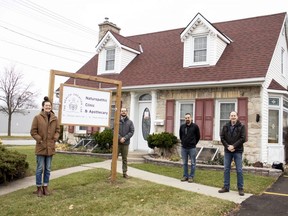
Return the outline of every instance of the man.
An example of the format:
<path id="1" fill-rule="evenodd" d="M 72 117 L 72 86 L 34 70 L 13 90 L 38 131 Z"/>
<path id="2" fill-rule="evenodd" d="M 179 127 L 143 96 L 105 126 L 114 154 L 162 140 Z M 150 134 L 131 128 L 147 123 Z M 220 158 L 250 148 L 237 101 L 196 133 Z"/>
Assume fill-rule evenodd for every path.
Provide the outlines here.
<path id="1" fill-rule="evenodd" d="M 242 169 L 242 156 L 244 148 L 243 145 L 246 140 L 246 133 L 245 126 L 238 120 L 238 116 L 237 112 L 233 111 L 230 114 L 230 121 L 224 125 L 221 134 L 221 141 L 223 145 L 225 150 L 224 157 L 224 187 L 217 192 L 222 193 L 229 192 L 230 188 L 230 173 L 232 160 L 233 158 L 236 165 L 237 179 L 237 183 L 238 191 L 240 196 L 244 196 L 244 192 L 243 187 L 244 185 Z"/>
<path id="2" fill-rule="evenodd" d="M 121 154 L 122 160 L 122 165 L 123 177 L 125 178 L 129 178 L 129 176 L 127 174 L 127 159 L 130 141 L 130 138 L 133 136 L 134 132 L 134 125 L 132 121 L 128 118 L 127 114 L 128 112 L 126 108 L 121 108 L 121 114 L 119 126 L 118 146 L 118 155 Z"/>
<path id="3" fill-rule="evenodd" d="M 185 116 L 185 124 L 180 125 L 179 135 L 181 142 L 181 153 L 183 164 L 184 173 L 182 178 L 181 181 L 187 181 L 192 184 L 195 173 L 196 165 L 196 146 L 200 139 L 200 132 L 199 128 L 196 124 L 192 122 L 192 117 L 190 113 L 186 113 Z M 190 174 L 188 174 L 188 156 L 190 157 L 191 163 L 191 167 Z"/>

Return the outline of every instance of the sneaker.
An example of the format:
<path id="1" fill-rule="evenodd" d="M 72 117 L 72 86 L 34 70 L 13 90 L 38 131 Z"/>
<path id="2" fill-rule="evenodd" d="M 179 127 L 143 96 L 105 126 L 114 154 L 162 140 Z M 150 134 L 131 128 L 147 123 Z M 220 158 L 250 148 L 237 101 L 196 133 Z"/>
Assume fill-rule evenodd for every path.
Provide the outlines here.
<path id="1" fill-rule="evenodd" d="M 239 189 L 238 192 L 240 196 L 244 196 L 244 190 L 243 189 Z"/>
<path id="2" fill-rule="evenodd" d="M 123 178 L 129 179 L 130 178 L 127 174 L 123 174 Z"/>
<path id="3" fill-rule="evenodd" d="M 184 176 L 181 178 L 181 180 L 182 182 L 187 181 L 188 181 L 188 178 Z"/>
<path id="4" fill-rule="evenodd" d="M 188 178 L 188 183 L 193 183 L 193 178 L 191 177 Z"/>
<path id="5" fill-rule="evenodd" d="M 229 191 L 229 189 L 225 188 L 224 186 L 223 188 L 217 191 L 220 193 L 230 192 Z"/>

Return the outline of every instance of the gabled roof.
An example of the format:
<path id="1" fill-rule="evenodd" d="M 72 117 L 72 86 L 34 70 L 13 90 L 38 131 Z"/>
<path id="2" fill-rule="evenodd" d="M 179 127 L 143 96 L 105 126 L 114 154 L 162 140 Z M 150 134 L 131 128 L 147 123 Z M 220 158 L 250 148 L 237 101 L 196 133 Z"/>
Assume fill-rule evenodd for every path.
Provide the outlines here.
<path id="1" fill-rule="evenodd" d="M 229 38 L 222 33 L 207 20 L 202 14 L 198 13 L 192 20 L 188 25 L 183 31 L 180 36 L 182 41 L 183 41 L 188 37 L 190 33 L 192 33 L 195 28 L 200 24 L 204 24 L 206 28 L 207 28 L 209 32 L 213 32 L 213 34 L 218 35 L 218 37 L 222 39 L 224 41 L 229 44 L 231 41 Z"/>
<path id="2" fill-rule="evenodd" d="M 182 86 L 187 85 L 192 86 L 201 83 L 204 85 L 208 83 L 221 83 L 229 82 L 236 83 L 253 79 L 264 80 L 284 21 L 286 13 L 276 14 L 244 19 L 218 23 L 214 23 L 213 26 L 233 40 L 233 42 L 227 46 L 221 57 L 215 66 L 183 68 L 183 44 L 180 39 L 180 35 L 184 28 L 176 29 L 165 31 L 125 37 L 127 40 L 136 42 L 141 44 L 143 48 L 143 53 L 139 54 L 120 74 L 100 75 L 106 78 L 121 80 L 123 88 L 133 88 L 155 86 Z M 97 54 L 76 73 L 81 73 L 95 76 L 97 73 L 98 55 Z M 119 42 L 124 43 L 124 37 L 113 33 Z M 81 81 L 77 84 L 87 84 Z"/>
<path id="3" fill-rule="evenodd" d="M 276 81 L 277 80 L 272 79 L 272 80 L 269 85 L 268 89 L 277 90 L 287 91 L 287 89 L 285 88 Z"/>
<path id="4" fill-rule="evenodd" d="M 117 46 L 127 50 L 129 50 L 138 54 L 140 54 L 141 51 L 140 44 L 136 42 L 130 40 L 112 31 L 108 31 L 103 37 L 98 44 L 97 43 L 96 50 L 97 52 L 101 51 L 101 50 L 109 40 L 110 39 L 112 39 Z"/>

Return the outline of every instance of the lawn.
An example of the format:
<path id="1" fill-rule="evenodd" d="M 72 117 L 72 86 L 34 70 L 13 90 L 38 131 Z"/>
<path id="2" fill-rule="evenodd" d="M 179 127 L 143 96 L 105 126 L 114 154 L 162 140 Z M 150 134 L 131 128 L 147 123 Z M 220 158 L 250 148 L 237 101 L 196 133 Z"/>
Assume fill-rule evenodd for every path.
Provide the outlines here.
<path id="1" fill-rule="evenodd" d="M 106 179 L 109 175 L 109 170 L 99 169 L 85 171 L 76 173 L 56 179 L 50 181 L 50 187 L 52 190 L 52 195 L 39 198 L 33 193 L 34 187 L 23 189 L 0 197 L 0 208 L 1 216 L 16 215 L 26 216 L 37 215 L 46 216 L 50 215 L 57 216 L 112 216 L 129 215 L 127 216 L 155 215 L 159 216 L 190 215 L 198 216 L 202 215 L 209 216 L 219 216 L 234 208 L 238 205 L 232 202 L 182 190 L 141 180 L 136 178 L 132 178 L 127 180 L 118 175 L 116 182 L 112 184 Z"/>
<path id="2" fill-rule="evenodd" d="M 244 188 L 245 192 L 255 194 L 259 194 L 266 190 L 267 188 L 275 182 L 276 178 L 272 177 L 262 176 L 250 174 L 244 174 Z M 196 183 L 220 188 L 223 187 L 223 172 L 221 171 L 205 170 L 201 170 L 196 168 L 196 171 L 194 181 Z M 159 174 L 179 179 L 179 181 L 183 174 L 183 170 L 181 167 L 163 166 L 152 164 L 146 163 L 141 164 L 131 164 L 132 167 Z M 237 191 L 237 186 L 236 181 L 237 183 L 236 173 L 232 172 L 231 175 L 231 190 Z"/>
<path id="3" fill-rule="evenodd" d="M 53 157 L 52 164 L 52 170 L 57 170 L 71 167 L 76 166 L 83 164 L 89 163 L 100 162 L 104 160 L 99 158 L 89 156 L 81 155 L 60 154 L 56 153 Z M 29 168 L 26 175 L 27 176 L 35 175 L 36 165 L 35 154 L 34 150 L 35 146 L 7 146 L 6 145 L 7 149 L 15 150 L 21 153 L 26 155 L 27 157 L 26 161 L 29 163 Z"/>

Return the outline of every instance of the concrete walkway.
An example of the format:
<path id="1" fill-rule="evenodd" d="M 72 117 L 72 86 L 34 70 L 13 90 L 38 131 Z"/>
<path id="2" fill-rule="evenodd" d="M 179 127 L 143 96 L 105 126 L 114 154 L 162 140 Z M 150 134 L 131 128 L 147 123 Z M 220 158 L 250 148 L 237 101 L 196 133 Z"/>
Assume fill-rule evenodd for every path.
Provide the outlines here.
<path id="1" fill-rule="evenodd" d="M 128 172 L 129 176 L 168 186 L 174 187 L 180 189 L 198 193 L 222 199 L 231 201 L 235 203 L 241 203 L 252 195 L 245 193 L 245 196 L 239 196 L 237 191 L 231 191 L 228 193 L 221 193 L 223 194 L 218 193 L 219 188 L 212 187 L 194 183 L 182 182 L 178 179 L 173 178 L 155 174 L 134 168 L 128 166 Z M 52 171 L 50 180 L 63 176 L 68 175 L 72 173 L 97 168 L 102 168 L 110 170 L 111 166 L 111 160 L 105 160 L 107 161 L 97 163 L 85 164 L 75 167 L 60 170 Z M 30 176 L 32 177 L 27 177 L 10 183 L 6 186 L 0 186 L 0 196 L 6 194 L 16 191 L 20 189 L 29 187 L 35 185 L 35 176 Z M 117 172 L 122 173 L 121 162 L 117 161 Z"/>

